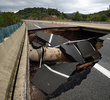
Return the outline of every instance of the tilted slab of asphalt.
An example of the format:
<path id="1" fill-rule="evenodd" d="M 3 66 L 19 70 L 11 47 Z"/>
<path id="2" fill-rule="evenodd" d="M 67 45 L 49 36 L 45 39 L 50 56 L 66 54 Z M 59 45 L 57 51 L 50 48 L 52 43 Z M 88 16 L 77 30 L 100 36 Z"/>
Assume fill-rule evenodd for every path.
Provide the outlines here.
<path id="1" fill-rule="evenodd" d="M 59 96 L 55 98 L 51 99 L 52 100 L 110 100 L 110 77 L 109 79 L 110 75 L 110 46 L 109 48 L 110 44 L 110 39 L 109 41 L 110 35 L 106 35 L 106 36 L 99 38 L 104 40 L 103 45 L 103 47 L 99 50 L 100 54 L 101 52 L 102 58 L 98 63 L 99 67 L 100 68 L 101 65 L 104 69 L 106 69 L 107 72 L 104 73 L 104 70 L 100 71 L 100 69 L 98 69 L 96 69 L 97 67 L 97 64 L 95 69 L 95 66 L 91 69 L 91 71 L 87 76 L 87 78 L 83 80 L 81 84 L 76 86 L 72 89 L 71 89 L 66 92 L 64 92 Z M 107 75 L 105 74 L 108 73 Z"/>

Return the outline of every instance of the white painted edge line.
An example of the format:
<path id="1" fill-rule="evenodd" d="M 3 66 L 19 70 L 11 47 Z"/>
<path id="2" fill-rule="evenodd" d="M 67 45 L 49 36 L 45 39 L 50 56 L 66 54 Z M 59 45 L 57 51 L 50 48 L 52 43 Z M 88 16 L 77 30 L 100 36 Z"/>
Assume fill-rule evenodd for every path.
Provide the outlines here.
<path id="1" fill-rule="evenodd" d="M 79 53 L 81 56 L 82 54 L 81 53 L 75 45 L 74 46 Z"/>
<path id="2" fill-rule="evenodd" d="M 51 43 L 53 36 L 53 34 L 51 34 L 49 41 L 49 43 Z M 50 44 L 47 45 L 52 46 Z"/>
<path id="3" fill-rule="evenodd" d="M 50 68 L 48 65 L 44 64 L 44 66 L 52 72 L 57 74 L 66 78 L 69 78 L 69 76 L 60 72 L 57 71 Z"/>
<path id="4" fill-rule="evenodd" d="M 91 47 L 95 50 L 93 51 L 97 51 L 96 50 L 90 42 Z"/>
<path id="5" fill-rule="evenodd" d="M 65 44 L 72 44 L 73 43 L 85 41 L 95 38 L 95 37 L 91 38 L 81 40 L 69 41 L 62 43 Z M 54 47 L 59 47 L 61 45 L 58 45 Z M 91 45 L 95 51 L 96 51 L 94 47 Z M 91 44 L 91 43 L 90 42 L 90 44 Z"/>
<path id="6" fill-rule="evenodd" d="M 105 38 L 109 40 L 110 40 L 110 38 Z"/>
<path id="7" fill-rule="evenodd" d="M 103 74 L 109 78 L 110 78 L 110 71 L 106 69 L 102 66 L 97 63 L 93 66 L 95 68 Z"/>
<path id="8" fill-rule="evenodd" d="M 42 60 L 42 54 L 41 55 L 39 67 L 40 68 L 41 68 Z M 43 48 L 41 46 L 41 53 L 43 50 Z"/>
<path id="9" fill-rule="evenodd" d="M 40 27 L 35 24 L 34 24 L 36 27 L 41 29 L 41 27 Z"/>

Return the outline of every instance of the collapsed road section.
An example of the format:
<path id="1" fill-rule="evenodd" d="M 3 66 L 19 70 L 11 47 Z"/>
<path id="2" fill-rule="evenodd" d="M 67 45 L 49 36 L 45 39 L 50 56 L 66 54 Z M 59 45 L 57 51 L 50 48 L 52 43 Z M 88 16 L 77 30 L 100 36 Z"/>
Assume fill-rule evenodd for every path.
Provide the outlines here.
<path id="1" fill-rule="evenodd" d="M 61 29 L 47 29 L 35 31 L 30 31 L 29 34 L 29 43 L 30 41 L 29 49 L 29 53 L 31 72 L 31 82 L 35 87 L 39 89 L 45 94 L 44 97 L 44 98 L 48 99 L 53 98 L 59 95 L 63 92 L 67 91 L 75 86 L 80 84 L 82 80 L 86 78 L 87 74 L 91 73 L 90 72 L 90 67 L 91 69 L 93 65 L 101 59 L 101 55 L 98 51 L 97 48 L 98 50 L 101 46 L 103 41 L 102 41 L 97 38 L 104 35 L 102 34 L 84 31 L 83 32 L 78 28 L 74 29 L 74 28 L 63 28 Z M 72 85 L 68 84 L 71 83 L 72 83 Z M 34 98 L 33 100 L 37 98 L 31 97 Z"/>

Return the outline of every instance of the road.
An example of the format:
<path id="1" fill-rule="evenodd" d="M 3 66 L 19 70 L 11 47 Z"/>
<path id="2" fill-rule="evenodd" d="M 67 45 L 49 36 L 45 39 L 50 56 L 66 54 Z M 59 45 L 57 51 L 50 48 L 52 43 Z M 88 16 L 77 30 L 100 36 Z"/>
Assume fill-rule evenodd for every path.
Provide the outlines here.
<path id="1" fill-rule="evenodd" d="M 103 40 L 104 40 L 103 45 L 103 47 L 99 50 L 100 54 L 101 52 L 102 58 L 98 63 L 94 65 L 92 69 L 91 68 L 89 75 L 88 73 L 87 78 L 82 81 L 80 85 L 75 86 L 74 88 L 62 93 L 61 95 L 55 98 L 51 99 L 52 100 L 110 100 L 110 34 L 107 35 L 99 38 Z M 62 25 L 54 23 L 53 25 L 46 22 L 47 23 L 42 22 L 38 22 L 34 21 L 35 22 L 29 21 L 26 22 L 28 26 L 29 31 L 30 30 L 37 29 L 41 29 L 46 27 L 49 28 L 54 26 L 55 27 L 60 27 L 58 26 L 65 27 L 73 27 L 69 25 L 65 22 L 64 25 L 62 22 Z M 109 30 L 110 28 L 110 27 L 108 28 Z"/>
<path id="2" fill-rule="evenodd" d="M 44 22 L 30 21 L 26 21 L 27 27 L 28 25 L 28 30 L 34 30 L 39 29 L 48 28 L 61 27 L 74 27 L 72 26 L 67 24 L 69 23 L 66 22 L 60 22 L 62 23 L 58 22 L 60 23 L 56 22 Z M 77 26 L 73 26 L 75 27 Z"/>
<path id="3" fill-rule="evenodd" d="M 86 79 L 82 81 L 82 83 L 78 86 L 75 87 L 75 88 L 68 91 L 64 93 L 63 93 L 58 97 L 54 99 L 51 100 L 110 100 L 110 52 L 109 54 L 110 50 L 110 34 L 108 35 L 107 35 L 103 37 L 100 38 L 104 40 L 103 46 L 99 51 L 102 55 L 102 59 L 91 69 L 91 73 L 89 74 L 88 75 Z"/>
<path id="4" fill-rule="evenodd" d="M 27 23 L 32 23 L 33 24 L 29 24 L 31 25 L 27 24 L 29 25 L 29 31 L 31 29 L 36 29 L 36 27 L 38 28 L 43 27 L 41 28 L 47 27 L 56 27 L 54 26 L 59 27 L 65 27 L 78 26 L 84 27 L 88 28 L 99 29 L 107 31 L 110 31 L 110 23 L 103 23 L 97 22 L 99 23 L 94 23 L 90 22 L 92 23 L 80 22 L 57 22 L 53 21 L 53 26 L 52 26 L 52 22 L 50 21 L 36 21 L 32 20 L 34 21 L 30 20 L 26 20 Z M 38 23 L 38 25 L 36 24 Z M 44 26 L 43 24 L 44 22 Z M 40 26 L 38 27 L 36 26 Z"/>

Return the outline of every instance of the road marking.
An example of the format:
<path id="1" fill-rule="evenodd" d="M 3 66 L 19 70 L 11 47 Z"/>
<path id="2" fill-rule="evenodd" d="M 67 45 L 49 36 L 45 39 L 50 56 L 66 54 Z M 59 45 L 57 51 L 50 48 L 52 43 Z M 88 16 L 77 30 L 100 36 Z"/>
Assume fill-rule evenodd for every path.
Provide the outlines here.
<path id="1" fill-rule="evenodd" d="M 49 43 L 51 43 L 53 36 L 53 34 L 51 34 L 49 41 Z M 47 45 L 52 46 L 50 44 Z"/>
<path id="2" fill-rule="evenodd" d="M 69 76 L 60 72 L 59 72 L 55 70 L 54 70 L 48 66 L 49 65 L 44 64 L 45 67 L 54 73 L 55 73 L 62 76 L 66 78 L 69 78 Z"/>
<path id="3" fill-rule="evenodd" d="M 81 53 L 75 45 L 73 45 L 76 49 L 81 56 L 82 54 Z"/>
<path id="4" fill-rule="evenodd" d="M 93 51 L 96 51 L 92 44 L 90 43 L 91 47 L 95 50 Z"/>
<path id="5" fill-rule="evenodd" d="M 41 29 L 41 27 L 40 27 L 35 24 L 34 24 L 36 27 Z"/>
<path id="6" fill-rule="evenodd" d="M 109 78 L 110 78 L 110 71 L 106 69 L 102 66 L 97 63 L 93 66 L 93 67 L 100 71 L 102 73 Z"/>
<path id="7" fill-rule="evenodd" d="M 110 38 L 105 38 L 109 40 L 110 40 Z"/>

